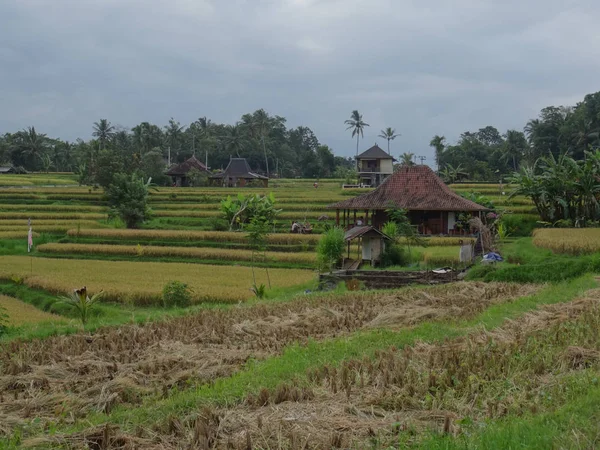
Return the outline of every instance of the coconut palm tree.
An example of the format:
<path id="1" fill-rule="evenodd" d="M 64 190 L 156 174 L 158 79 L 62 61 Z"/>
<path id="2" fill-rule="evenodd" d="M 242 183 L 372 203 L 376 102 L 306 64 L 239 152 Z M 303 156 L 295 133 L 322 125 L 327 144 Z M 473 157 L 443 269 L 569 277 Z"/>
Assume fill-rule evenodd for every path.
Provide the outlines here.
<path id="1" fill-rule="evenodd" d="M 115 127 L 111 125 L 111 123 L 105 119 L 100 119 L 100 122 L 94 122 L 93 127 L 94 131 L 93 131 L 92 135 L 97 138 L 100 142 L 102 149 L 106 149 L 106 142 L 111 139 L 114 135 Z"/>
<path id="2" fill-rule="evenodd" d="M 396 134 L 395 131 L 397 130 L 390 128 L 392 127 L 388 127 L 386 128 L 381 130 L 380 134 L 377 136 L 387 140 L 388 152 L 388 154 L 392 154 L 390 152 L 390 141 L 395 139 L 397 137 L 402 135 L 400 133 Z"/>
<path id="3" fill-rule="evenodd" d="M 414 160 L 415 154 L 411 152 L 406 152 L 400 155 L 400 164 L 404 166 L 413 166 L 414 164 Z"/>
<path id="4" fill-rule="evenodd" d="M 272 128 L 273 123 L 273 119 L 269 115 L 264 109 L 259 109 L 253 114 L 252 118 L 252 122 L 250 126 L 254 134 L 259 137 L 262 143 L 264 157 L 265 159 L 266 172 L 268 178 L 269 175 L 269 166 L 266 148 L 265 138 L 270 132 Z"/>
<path id="5" fill-rule="evenodd" d="M 351 118 L 343 122 L 348 125 L 347 130 L 352 130 L 352 137 L 356 136 L 357 142 L 356 154 L 358 157 L 359 139 L 360 137 L 364 137 L 364 128 L 370 125 L 364 122 L 361 114 L 357 110 L 353 110 L 351 114 Z"/>
<path id="6" fill-rule="evenodd" d="M 435 160 L 438 171 L 440 170 L 440 162 L 442 154 L 445 149 L 446 143 L 446 138 L 443 136 L 435 135 L 431 140 L 429 145 L 434 148 L 435 152 Z"/>
<path id="7" fill-rule="evenodd" d="M 239 159 L 240 155 L 240 152 L 244 150 L 248 143 L 246 136 L 239 124 L 231 126 L 229 124 L 226 128 L 227 133 L 222 139 L 225 149 L 231 152 L 235 152 L 236 155 Z"/>

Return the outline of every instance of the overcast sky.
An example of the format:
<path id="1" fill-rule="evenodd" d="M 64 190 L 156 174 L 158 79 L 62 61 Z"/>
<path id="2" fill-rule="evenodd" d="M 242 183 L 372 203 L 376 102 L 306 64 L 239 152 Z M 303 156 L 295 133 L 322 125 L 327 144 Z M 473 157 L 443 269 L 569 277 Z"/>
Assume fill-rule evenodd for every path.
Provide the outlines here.
<path id="1" fill-rule="evenodd" d="M 546 105 L 573 105 L 586 94 L 600 90 L 600 2 L 559 0 L 81 0 L 0 0 L 0 133 L 13 132 L 30 125 L 51 136 L 70 140 L 91 137 L 92 123 L 102 117 L 129 128 L 144 120 L 164 126 L 171 116 L 185 125 L 203 115 L 217 122 L 234 123 L 243 114 L 260 108 L 287 118 L 289 127 L 306 125 L 338 155 L 353 156 L 356 146 L 343 122 L 357 108 L 369 125 L 360 148 L 365 149 L 376 141 L 381 128 L 391 126 L 403 135 L 391 143 L 394 155 L 407 151 L 433 158 L 428 144 L 433 134 L 443 134 L 453 143 L 462 132 L 494 124 L 503 133 L 509 128 L 520 129 Z"/>

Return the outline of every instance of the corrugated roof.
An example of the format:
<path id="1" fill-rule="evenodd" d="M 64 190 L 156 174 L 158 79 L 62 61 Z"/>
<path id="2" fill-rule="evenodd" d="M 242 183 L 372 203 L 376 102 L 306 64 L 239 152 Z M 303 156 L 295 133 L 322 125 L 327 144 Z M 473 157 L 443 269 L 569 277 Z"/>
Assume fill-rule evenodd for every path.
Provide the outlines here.
<path id="1" fill-rule="evenodd" d="M 375 190 L 351 199 L 339 202 L 328 206 L 329 209 L 348 209 L 383 210 L 392 207 L 410 210 L 433 211 L 486 211 L 485 207 L 463 198 L 451 190 L 433 171 L 429 166 L 422 165 L 402 166 L 399 170 L 389 177 Z"/>
<path id="2" fill-rule="evenodd" d="M 358 159 L 392 159 L 394 158 L 382 149 L 376 144 L 370 148 L 356 157 Z"/>
<path id="3" fill-rule="evenodd" d="M 227 177 L 244 178 L 248 179 L 252 178 L 257 179 L 268 179 L 268 177 L 261 175 L 255 173 L 251 171 L 249 164 L 245 158 L 232 158 L 229 163 L 226 169 L 222 172 L 214 175 L 209 178 L 222 178 Z"/>
<path id="4" fill-rule="evenodd" d="M 182 163 L 175 165 L 168 169 L 165 175 L 174 176 L 183 176 L 187 174 L 192 168 L 195 168 L 202 171 L 206 171 L 207 167 L 193 155 L 192 157 Z"/>
<path id="5" fill-rule="evenodd" d="M 350 241 L 357 238 L 362 236 L 369 232 L 375 232 L 385 239 L 391 240 L 391 238 L 379 230 L 370 226 L 356 226 L 347 231 L 344 237 L 345 241 Z"/>

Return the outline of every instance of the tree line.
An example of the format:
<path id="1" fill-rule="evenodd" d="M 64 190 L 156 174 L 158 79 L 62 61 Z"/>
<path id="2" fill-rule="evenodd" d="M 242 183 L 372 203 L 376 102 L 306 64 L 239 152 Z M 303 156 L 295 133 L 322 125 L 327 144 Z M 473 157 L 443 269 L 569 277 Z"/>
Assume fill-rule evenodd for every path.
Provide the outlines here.
<path id="1" fill-rule="evenodd" d="M 503 134 L 491 125 L 474 132 L 467 131 L 461 134 L 456 145 L 449 145 L 444 136 L 435 135 L 429 144 L 435 151 L 436 165 L 441 175 L 449 182 L 465 179 L 477 181 L 497 181 L 518 171 L 523 167 L 531 167 L 541 158 L 551 157 L 557 160 L 566 155 L 576 161 L 584 160 L 587 153 L 600 148 L 600 92 L 586 95 L 582 101 L 573 106 L 550 106 L 542 109 L 538 117 L 528 121 L 522 130 L 508 130 Z"/>
<path id="2" fill-rule="evenodd" d="M 312 130 L 304 126 L 286 128 L 286 119 L 260 109 L 252 113 L 244 114 L 234 125 L 216 123 L 203 116 L 187 126 L 171 118 L 165 126 L 143 122 L 129 129 L 113 124 L 108 119 L 101 119 L 92 126 L 92 139 L 72 142 L 50 137 L 37 131 L 33 126 L 20 131 L 0 135 L 0 164 L 7 164 L 26 171 L 53 171 L 78 173 L 81 183 L 107 185 L 113 173 L 140 173 L 149 177 L 159 184 L 167 182 L 164 172 L 167 165 L 182 162 L 194 155 L 213 170 L 225 169 L 231 157 L 245 157 L 253 170 L 269 176 L 313 178 L 317 177 L 346 176 L 346 172 L 355 166 L 352 159 L 335 156 L 329 147 L 321 144 Z"/>

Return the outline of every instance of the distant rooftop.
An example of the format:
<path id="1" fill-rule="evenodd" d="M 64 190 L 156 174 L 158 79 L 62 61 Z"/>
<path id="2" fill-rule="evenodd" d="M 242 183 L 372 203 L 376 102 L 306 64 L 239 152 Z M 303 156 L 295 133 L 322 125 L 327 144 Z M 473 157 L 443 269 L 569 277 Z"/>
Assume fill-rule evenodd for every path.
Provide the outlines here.
<path id="1" fill-rule="evenodd" d="M 395 159 L 376 144 L 370 148 L 356 157 L 358 159 Z"/>

